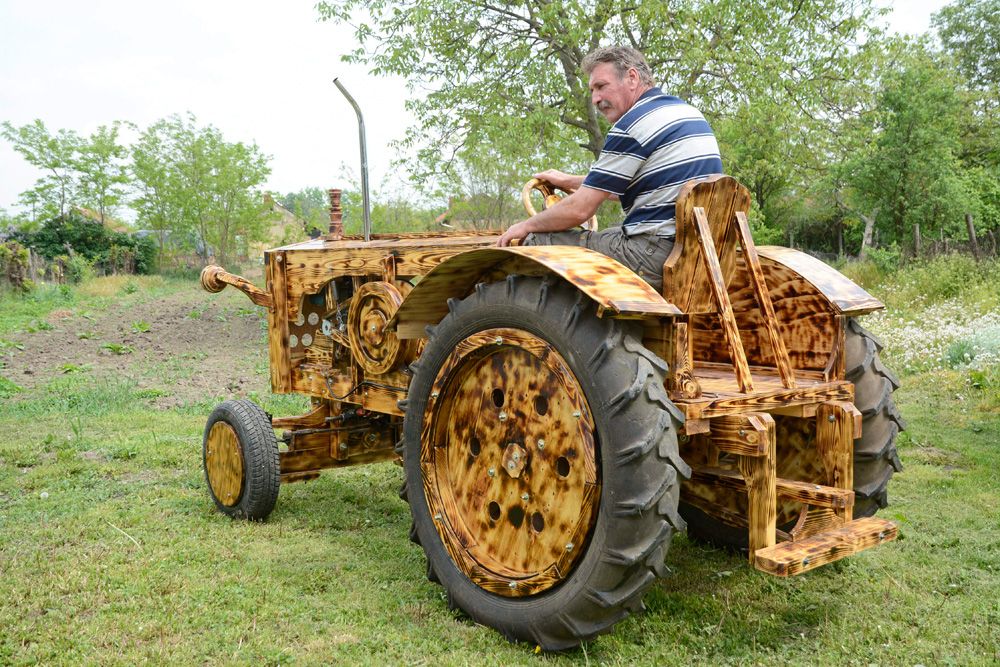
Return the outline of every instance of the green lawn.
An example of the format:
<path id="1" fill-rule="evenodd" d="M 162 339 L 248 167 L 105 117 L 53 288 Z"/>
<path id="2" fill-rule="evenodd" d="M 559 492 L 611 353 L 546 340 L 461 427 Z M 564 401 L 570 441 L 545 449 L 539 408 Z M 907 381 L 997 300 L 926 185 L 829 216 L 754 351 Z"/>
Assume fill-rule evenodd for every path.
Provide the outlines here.
<path id="1" fill-rule="evenodd" d="M 315 482 L 283 486 L 276 511 L 264 525 L 230 521 L 215 511 L 204 487 L 200 457 L 203 422 L 226 387 L 168 409 L 156 406 L 167 386 L 151 389 L 164 360 L 108 377 L 93 371 L 65 372 L 17 392 L 17 377 L 0 385 L 0 617 L 0 664 L 124 664 L 151 663 L 270 664 L 729 664 L 986 665 L 1000 661 L 1000 367 L 990 357 L 988 335 L 968 359 L 947 357 L 952 342 L 944 341 L 942 361 L 912 367 L 896 397 L 910 429 L 899 440 L 905 471 L 894 479 L 885 516 L 900 523 L 900 540 L 791 580 L 781 580 L 756 572 L 737 555 L 676 538 L 667 562 L 674 574 L 658 583 L 646 597 L 647 612 L 624 621 L 614 633 L 565 654 L 536 654 L 532 645 L 510 643 L 448 608 L 441 587 L 426 581 L 423 552 L 408 541 L 409 511 L 396 495 L 402 470 L 390 463 L 326 473 Z M 5 295 L 0 313 L 0 352 L 12 354 L 49 330 L 43 325 L 55 310 L 128 318 L 129 309 L 189 288 L 190 282 L 152 278 L 132 290 L 123 282 L 47 291 L 33 299 Z M 894 308 L 892 315 L 920 321 L 927 310 L 955 297 L 987 314 L 997 312 L 994 265 L 974 269 L 965 290 L 913 299 L 913 271 L 901 271 L 892 285 L 868 285 Z M 245 350 L 256 370 L 245 390 L 276 414 L 292 414 L 304 405 L 300 398 L 268 395 L 263 333 L 256 348 Z M 903 361 L 908 352 L 893 337 L 894 319 L 876 320 L 890 363 Z M 197 295 L 190 301 L 198 312 L 226 295 Z M 202 354 L 194 349 L 187 358 L 195 375 Z M 220 313 L 232 319 L 241 303 L 235 299 Z"/>

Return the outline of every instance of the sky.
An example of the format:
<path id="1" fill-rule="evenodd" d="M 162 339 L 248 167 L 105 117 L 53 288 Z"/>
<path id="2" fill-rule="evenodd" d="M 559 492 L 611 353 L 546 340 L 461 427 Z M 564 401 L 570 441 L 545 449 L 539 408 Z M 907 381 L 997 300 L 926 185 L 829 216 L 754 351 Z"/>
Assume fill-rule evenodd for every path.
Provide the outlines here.
<path id="1" fill-rule="evenodd" d="M 200 125 L 215 125 L 228 141 L 255 142 L 271 159 L 272 172 L 265 188 L 281 194 L 311 186 L 347 188 L 361 177 L 357 121 L 353 109 L 331 82 L 336 75 L 356 99 L 364 114 L 371 185 L 374 193 L 406 194 L 405 174 L 390 165 L 396 154 L 389 143 L 401 137 L 413 118 L 403 107 L 407 92 L 403 79 L 370 76 L 363 66 L 344 64 L 340 58 L 356 46 L 350 26 L 319 22 L 313 0 L 239 0 L 179 0 L 152 3 L 139 0 L 92 0 L 88 2 L 45 0 L 0 0 L 0 118 L 19 126 L 41 118 L 51 132 L 64 127 L 85 135 L 115 120 L 128 120 L 143 128 L 170 114 L 192 112 Z M 0 207 L 15 212 L 18 194 L 31 187 L 40 173 L 25 162 L 5 140 L 0 139 Z M 918 34 L 928 29 L 931 14 L 946 4 L 945 0 L 883 0 L 878 4 L 893 8 L 888 25 L 897 32 Z"/>

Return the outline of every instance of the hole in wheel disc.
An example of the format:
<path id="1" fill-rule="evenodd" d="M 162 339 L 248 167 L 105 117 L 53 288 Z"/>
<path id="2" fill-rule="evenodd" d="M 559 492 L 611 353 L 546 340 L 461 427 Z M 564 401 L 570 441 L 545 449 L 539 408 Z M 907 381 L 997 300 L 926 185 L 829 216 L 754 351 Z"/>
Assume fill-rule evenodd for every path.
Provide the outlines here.
<path id="1" fill-rule="evenodd" d="M 524 510 L 518 506 L 514 506 L 508 512 L 508 518 L 513 526 L 516 528 L 520 528 L 523 523 L 525 515 Z"/>
<path id="2" fill-rule="evenodd" d="M 549 407 L 549 403 L 547 397 L 540 395 L 535 398 L 534 403 L 535 410 L 538 415 L 543 416 L 548 412 Z"/>
<path id="3" fill-rule="evenodd" d="M 534 512 L 531 517 L 531 525 L 533 529 L 537 532 L 541 532 L 544 528 L 544 517 L 538 512 Z"/>
<path id="4" fill-rule="evenodd" d="M 559 457 L 556 462 L 556 471 L 558 475 L 565 478 L 569 475 L 570 469 L 570 465 L 568 459 L 565 457 Z"/>
<path id="5" fill-rule="evenodd" d="M 500 506 L 497 502 L 493 501 L 488 504 L 488 513 L 491 519 L 495 521 L 499 519 L 501 515 L 501 510 Z"/>
<path id="6" fill-rule="evenodd" d="M 481 449 L 481 444 L 479 440 L 474 436 L 470 439 L 469 445 L 470 451 L 473 456 L 479 456 Z"/>
<path id="7" fill-rule="evenodd" d="M 495 407 L 499 408 L 503 406 L 505 401 L 504 398 L 504 394 L 502 390 L 498 388 L 493 390 L 491 395 L 492 401 Z"/>

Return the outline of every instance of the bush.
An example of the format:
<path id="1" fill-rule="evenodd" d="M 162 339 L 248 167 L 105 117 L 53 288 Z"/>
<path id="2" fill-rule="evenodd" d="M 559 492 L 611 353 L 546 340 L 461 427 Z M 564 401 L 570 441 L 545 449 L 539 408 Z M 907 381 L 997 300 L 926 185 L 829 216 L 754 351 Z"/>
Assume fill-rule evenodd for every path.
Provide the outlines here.
<path id="1" fill-rule="evenodd" d="M 93 264 L 91 261 L 79 254 L 74 254 L 68 257 L 64 256 L 59 258 L 63 263 L 65 267 L 65 275 L 67 280 L 73 283 L 81 283 L 94 277 L 95 273 Z"/>
<path id="2" fill-rule="evenodd" d="M 23 293 L 31 292 L 34 287 L 33 281 L 28 278 L 29 272 L 29 250 L 15 240 L 8 240 L 0 244 L 0 270 L 6 281 L 17 290 Z"/>
<path id="3" fill-rule="evenodd" d="M 873 263 L 883 275 L 888 275 L 896 271 L 899 267 L 901 254 L 898 247 L 894 244 L 890 246 L 882 248 L 874 247 L 869 248 L 867 252 L 867 259 Z"/>
<path id="4" fill-rule="evenodd" d="M 95 268 L 104 273 L 130 273 L 149 274 L 155 271 L 157 250 L 155 241 L 150 237 L 138 238 L 130 234 L 110 230 L 100 224 L 73 211 L 65 216 L 47 221 L 37 231 L 23 235 L 23 241 L 49 260 L 79 255 L 89 261 L 92 273 Z"/>

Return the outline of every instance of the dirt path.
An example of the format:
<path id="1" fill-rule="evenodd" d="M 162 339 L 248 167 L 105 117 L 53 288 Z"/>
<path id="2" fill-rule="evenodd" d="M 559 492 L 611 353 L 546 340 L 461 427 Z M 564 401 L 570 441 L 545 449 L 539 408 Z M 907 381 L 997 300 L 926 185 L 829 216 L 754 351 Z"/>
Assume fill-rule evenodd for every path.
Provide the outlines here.
<path id="1" fill-rule="evenodd" d="M 11 335 L 9 339 L 24 346 L 5 357 L 4 376 L 26 389 L 44 385 L 53 379 L 68 373 L 82 373 L 96 381 L 105 378 L 129 379 L 156 396 L 155 405 L 166 408 L 198 401 L 214 396 L 241 396 L 250 391 L 264 392 L 268 390 L 265 332 L 265 311 L 252 305 L 243 295 L 231 290 L 218 294 L 206 294 L 194 282 L 191 287 L 158 299 L 142 299 L 128 307 L 118 306 L 99 313 L 85 315 L 66 310 L 52 312 L 47 319 L 53 329 Z"/>

